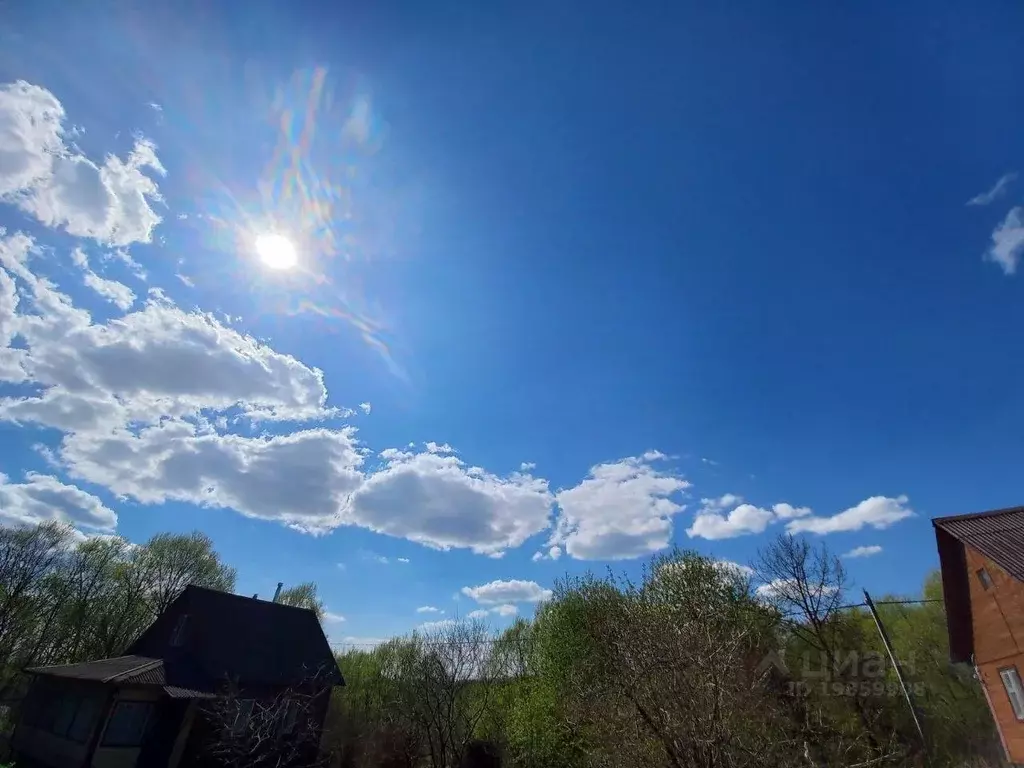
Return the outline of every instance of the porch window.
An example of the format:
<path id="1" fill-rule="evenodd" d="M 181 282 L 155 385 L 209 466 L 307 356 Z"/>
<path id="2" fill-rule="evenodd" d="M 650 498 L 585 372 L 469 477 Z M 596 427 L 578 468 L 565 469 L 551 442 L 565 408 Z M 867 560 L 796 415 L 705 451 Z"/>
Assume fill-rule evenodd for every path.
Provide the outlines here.
<path id="1" fill-rule="evenodd" d="M 110 716 L 103 739 L 103 746 L 124 747 L 135 747 L 141 745 L 151 713 L 152 707 L 152 702 L 122 700 L 117 702 Z"/>
<path id="2" fill-rule="evenodd" d="M 37 680 L 31 688 L 23 709 L 23 721 L 27 726 L 48 732 L 60 737 L 83 743 L 87 740 L 98 718 L 102 700 L 102 693 L 95 691 L 78 691 L 54 684 L 46 680 Z"/>
<path id="3" fill-rule="evenodd" d="M 1008 667 L 999 670 L 1001 679 L 1017 719 L 1024 720 L 1024 688 L 1016 667 Z"/>

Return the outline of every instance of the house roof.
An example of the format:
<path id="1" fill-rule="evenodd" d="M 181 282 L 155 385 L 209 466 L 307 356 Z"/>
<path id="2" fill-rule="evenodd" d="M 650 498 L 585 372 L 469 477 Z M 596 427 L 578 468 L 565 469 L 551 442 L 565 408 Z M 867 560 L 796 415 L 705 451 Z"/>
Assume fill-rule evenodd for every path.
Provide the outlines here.
<path id="1" fill-rule="evenodd" d="M 64 665 L 54 665 L 30 668 L 25 671 L 38 675 L 97 682 L 107 684 L 150 686 L 160 687 L 173 698 L 207 698 L 213 695 L 212 689 L 204 685 L 201 677 L 188 661 L 183 659 L 168 662 L 163 659 L 134 655 L 117 657 Z"/>
<path id="2" fill-rule="evenodd" d="M 1024 581 L 1024 507 L 1014 507 L 987 512 L 933 519 L 933 525 L 946 531 L 959 541 L 976 549 L 1016 579 Z"/>
<path id="3" fill-rule="evenodd" d="M 940 561 L 951 658 L 955 661 L 969 661 L 973 655 L 973 632 L 969 585 L 966 561 L 966 546 L 971 546 L 1015 579 L 1024 581 L 1024 507 L 1015 507 L 933 519 Z"/>
<path id="4" fill-rule="evenodd" d="M 242 686 L 345 685 L 337 661 L 314 611 L 189 585 L 120 657 L 73 664 L 37 667 L 26 670 L 39 675 L 123 685 L 158 686 L 175 699 L 209 696 L 230 680 Z"/>
<path id="5" fill-rule="evenodd" d="M 293 684 L 317 674 L 334 685 L 344 685 L 344 680 L 315 611 L 190 585 L 128 650 L 133 653 L 156 656 L 165 648 L 170 624 L 183 614 L 187 614 L 189 631 L 194 633 L 195 644 L 186 644 L 187 655 L 207 680 L 220 681 L 230 678 L 254 684 L 284 685 Z"/>
<path id="6" fill-rule="evenodd" d="M 42 666 L 25 670 L 35 674 L 47 675 L 108 683 L 113 682 L 131 681 L 134 676 L 143 675 L 154 666 L 162 664 L 162 660 L 147 657 L 132 655 L 71 664 Z"/>

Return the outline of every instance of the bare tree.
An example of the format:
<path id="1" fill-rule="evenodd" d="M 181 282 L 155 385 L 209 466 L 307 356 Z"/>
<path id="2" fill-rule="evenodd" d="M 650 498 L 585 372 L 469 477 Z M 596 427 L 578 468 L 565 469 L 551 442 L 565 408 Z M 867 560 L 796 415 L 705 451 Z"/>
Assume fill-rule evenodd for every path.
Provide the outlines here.
<path id="1" fill-rule="evenodd" d="M 413 710 L 425 737 L 427 757 L 432 768 L 448 768 L 459 765 L 476 729 L 490 707 L 497 668 L 490 663 L 491 639 L 488 627 L 481 621 L 462 620 L 445 622 L 414 636 L 412 641 L 417 650 L 412 678 L 414 687 Z"/>
<path id="2" fill-rule="evenodd" d="M 331 687 L 326 671 L 316 671 L 294 686 L 261 695 L 250 694 L 232 685 L 227 686 L 224 695 L 210 701 L 203 710 L 210 728 L 211 737 L 207 747 L 209 756 L 224 765 L 260 768 L 312 768 L 326 764 L 326 759 L 319 754 L 321 725 Z"/>
<path id="3" fill-rule="evenodd" d="M 841 688 L 850 690 L 850 695 L 843 695 L 840 700 L 851 705 L 862 728 L 860 735 L 850 740 L 834 729 L 830 735 L 834 755 L 840 749 L 851 762 L 876 761 L 880 763 L 893 758 L 902 759 L 905 751 L 898 742 L 894 729 L 879 721 L 879 713 L 861 692 L 860 675 L 867 658 L 856 651 L 865 645 L 851 635 L 851 627 L 844 619 L 842 608 L 848 583 L 845 570 L 839 558 L 831 554 L 824 544 L 814 548 L 806 539 L 783 533 L 761 552 L 754 572 L 763 585 L 758 589 L 761 597 L 776 608 L 786 621 L 788 630 L 804 647 L 818 651 L 821 662 L 815 672 L 820 678 L 822 690 L 832 690 L 831 684 L 852 684 Z M 852 643 L 854 652 L 848 653 L 845 647 Z"/>

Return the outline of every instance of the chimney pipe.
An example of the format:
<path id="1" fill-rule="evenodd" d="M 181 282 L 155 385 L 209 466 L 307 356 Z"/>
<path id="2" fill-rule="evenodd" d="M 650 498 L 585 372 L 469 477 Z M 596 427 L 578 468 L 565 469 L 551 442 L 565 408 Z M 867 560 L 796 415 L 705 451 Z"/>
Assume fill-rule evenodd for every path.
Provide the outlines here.
<path id="1" fill-rule="evenodd" d="M 272 602 L 276 603 L 282 590 L 283 582 L 278 582 L 277 586 Z"/>

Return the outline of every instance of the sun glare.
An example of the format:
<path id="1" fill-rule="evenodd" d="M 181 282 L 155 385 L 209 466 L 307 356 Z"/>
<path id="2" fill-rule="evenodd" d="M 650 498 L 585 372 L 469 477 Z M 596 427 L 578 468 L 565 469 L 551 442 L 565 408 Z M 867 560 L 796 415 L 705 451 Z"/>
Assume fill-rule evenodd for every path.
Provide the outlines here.
<path id="1" fill-rule="evenodd" d="M 295 248 L 289 239 L 279 234 L 270 233 L 257 236 L 255 243 L 255 251 L 265 266 L 275 270 L 287 270 L 292 268 L 296 265 L 298 260 Z"/>

